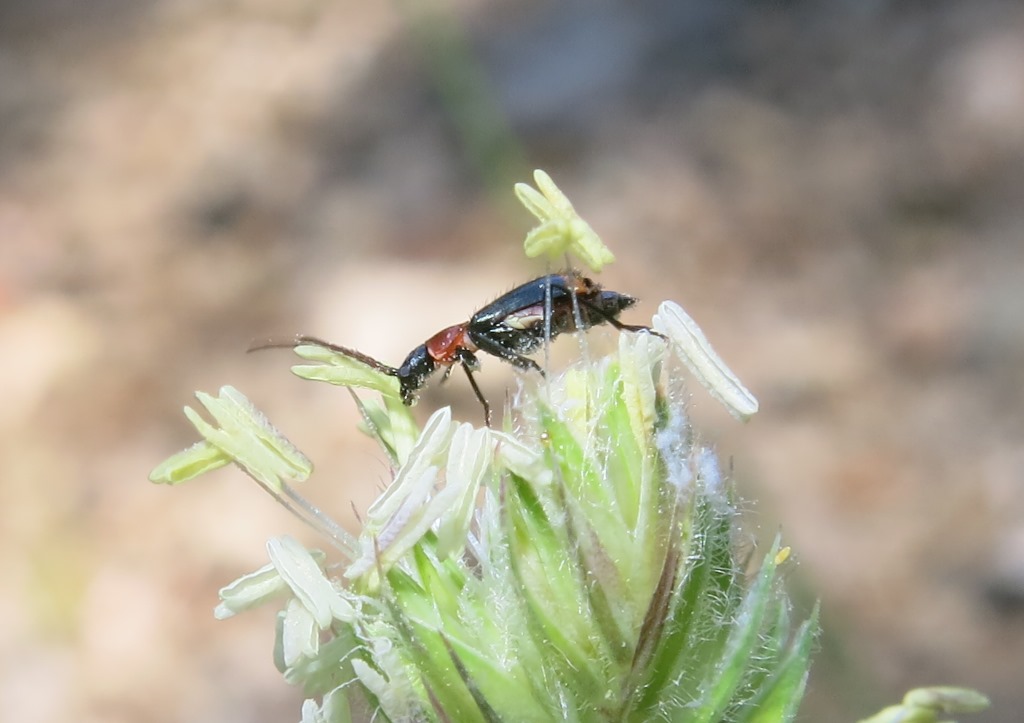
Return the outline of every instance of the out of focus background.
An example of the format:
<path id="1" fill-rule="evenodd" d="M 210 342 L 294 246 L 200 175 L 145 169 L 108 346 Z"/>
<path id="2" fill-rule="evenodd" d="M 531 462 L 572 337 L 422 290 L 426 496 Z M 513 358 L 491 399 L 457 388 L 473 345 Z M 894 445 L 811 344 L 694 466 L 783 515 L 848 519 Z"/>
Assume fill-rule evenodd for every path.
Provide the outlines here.
<path id="1" fill-rule="evenodd" d="M 296 380 L 286 350 L 244 354 L 252 339 L 313 333 L 396 363 L 427 336 L 545 268 L 522 258 L 520 242 L 533 220 L 514 203 L 510 185 L 545 167 L 620 258 L 600 281 L 644 299 L 627 320 L 641 324 L 665 297 L 684 304 L 762 404 L 750 424 L 738 425 L 694 387 L 695 416 L 734 471 L 753 539 L 781 532 L 795 550 L 790 582 L 801 617 L 821 597 L 824 629 L 802 721 L 855 721 L 917 685 L 957 683 L 988 692 L 995 706 L 977 722 L 1020 721 L 1024 697 L 1024 5 L 994 0 L 780 0 L 534 0 L 372 3 L 317 0 L 4 0 L 0 10 L 0 721 L 297 721 L 301 693 L 283 682 L 272 665 L 273 609 L 215 623 L 216 589 L 265 562 L 265 538 L 286 533 L 317 541 L 232 468 L 172 491 L 146 482 L 151 467 L 195 438 L 180 410 L 195 390 L 235 384 L 318 464 L 308 494 L 349 526 L 389 477 L 382 455 L 354 432 L 355 413 L 345 391 Z M 481 413 L 463 378 L 427 391 L 417 412 L 453 403 L 456 415 L 477 421 Z M 515 381 L 513 371 L 487 359 L 481 383 L 492 401 Z"/>

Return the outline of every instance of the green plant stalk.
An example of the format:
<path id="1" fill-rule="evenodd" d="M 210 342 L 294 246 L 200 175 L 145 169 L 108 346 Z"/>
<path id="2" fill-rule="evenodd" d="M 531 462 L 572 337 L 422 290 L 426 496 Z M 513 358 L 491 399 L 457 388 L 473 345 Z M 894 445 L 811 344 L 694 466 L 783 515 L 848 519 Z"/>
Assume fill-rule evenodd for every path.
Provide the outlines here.
<path id="1" fill-rule="evenodd" d="M 306 344 L 296 350 L 308 362 L 293 369 L 301 377 L 379 392 L 381 401 L 357 399 L 368 432 L 397 468 L 395 481 L 367 511 L 362 532 L 353 536 L 303 500 L 293 487 L 311 474 L 312 466 L 238 391 L 226 386 L 217 397 L 199 395 L 216 424 L 187 411 L 204 440 L 153 470 L 152 480 L 173 484 L 232 462 L 316 528 L 342 555 L 335 561 L 284 536 L 267 543 L 271 564 L 223 589 L 216 615 L 223 618 L 273 599 L 281 604 L 274 658 L 285 679 L 304 688 L 303 722 L 349 721 L 365 715 L 388 721 L 785 721 L 794 718 L 806 685 L 818 611 L 796 626 L 778 575 L 789 555 L 777 540 L 753 570 L 736 546 L 739 521 L 728 484 L 712 451 L 701 443 L 687 416 L 682 378 L 688 368 L 739 418 L 753 415 L 757 403 L 708 346 L 702 334 L 679 307 L 666 301 L 651 324 L 660 334 L 621 332 L 617 351 L 601 359 L 584 350 L 578 363 L 543 380 L 526 378 L 500 431 L 454 422 L 448 409 L 436 411 L 421 429 L 398 397 L 393 380 L 328 349 Z M 598 266 L 613 258 L 546 175 L 537 174 L 542 193 L 516 188 L 542 223 L 527 239 L 534 253 L 574 252 Z"/>
<path id="2" fill-rule="evenodd" d="M 307 642 L 288 658 L 278 657 L 283 673 L 313 696 L 328 696 L 332 712 L 370 706 L 385 720 L 534 721 L 682 720 L 791 720 L 804 689 L 817 614 L 793 630 L 787 600 L 778 582 L 778 543 L 768 550 L 758 570 L 745 571 L 735 545 L 737 515 L 712 453 L 695 441 L 672 370 L 667 389 L 660 379 L 667 347 L 661 339 L 644 334 L 622 334 L 616 355 L 577 365 L 545 384 L 522 390 L 516 432 L 491 432 L 453 423 L 445 410 L 431 418 L 398 475 L 407 500 L 382 499 L 385 520 L 367 519 L 375 534 L 361 539 L 368 564 L 355 551 L 341 579 L 320 571 L 326 584 L 310 592 L 287 574 L 298 565 L 277 557 L 263 577 L 278 581 L 273 593 L 302 603 L 286 606 L 279 632 L 280 648 L 292 633 Z M 412 521 L 404 500 L 426 510 L 450 488 L 457 490 L 446 510 L 483 495 L 457 550 L 439 553 L 442 511 L 428 523 Z M 326 565 L 322 555 L 309 557 L 297 579 L 307 581 Z M 486 464 L 472 463 L 469 482 L 458 482 L 458 465 L 481 451 Z M 411 544 L 402 543 L 402 525 L 420 528 Z M 310 608 L 319 613 L 288 628 L 291 617 Z M 456 460 L 451 460 L 455 438 L 464 439 Z M 238 590 L 225 588 L 226 610 Z M 322 702 L 309 708 L 323 714 Z"/>

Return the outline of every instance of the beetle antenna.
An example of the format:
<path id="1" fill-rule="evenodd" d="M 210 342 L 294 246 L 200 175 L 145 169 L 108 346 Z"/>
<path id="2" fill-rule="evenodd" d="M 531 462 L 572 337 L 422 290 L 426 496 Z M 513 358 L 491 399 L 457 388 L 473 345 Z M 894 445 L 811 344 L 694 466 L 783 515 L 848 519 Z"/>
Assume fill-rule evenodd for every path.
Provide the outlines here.
<path id="1" fill-rule="evenodd" d="M 295 348 L 302 345 L 316 345 L 337 353 L 342 354 L 363 363 L 377 371 L 392 376 L 398 376 L 398 369 L 385 364 L 376 359 L 351 348 L 341 346 L 324 340 L 314 336 L 304 335 L 298 335 L 293 339 L 288 341 L 276 340 L 271 339 L 264 342 L 254 343 L 247 349 L 247 353 L 272 348 Z"/>
<path id="2" fill-rule="evenodd" d="M 246 354 L 267 349 L 282 348 L 293 348 L 297 345 L 294 339 L 286 340 L 282 339 L 269 338 L 262 341 L 254 340 L 246 350 Z"/>

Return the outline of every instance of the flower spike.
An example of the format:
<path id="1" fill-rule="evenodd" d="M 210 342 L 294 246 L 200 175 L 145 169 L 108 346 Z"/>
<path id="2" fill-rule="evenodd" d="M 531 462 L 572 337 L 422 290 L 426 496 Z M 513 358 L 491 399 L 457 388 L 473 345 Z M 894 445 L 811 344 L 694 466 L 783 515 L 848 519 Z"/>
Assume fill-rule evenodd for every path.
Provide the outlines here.
<path id="1" fill-rule="evenodd" d="M 524 251 L 529 258 L 545 255 L 551 258 L 560 258 L 568 251 L 572 251 L 593 271 L 598 272 L 606 265 L 614 261 L 614 256 L 593 229 L 579 216 L 566 196 L 555 184 L 548 174 L 541 170 L 536 170 L 533 175 L 539 191 L 523 183 L 515 184 L 514 191 L 522 203 L 541 223 L 529 232 L 524 243 Z"/>

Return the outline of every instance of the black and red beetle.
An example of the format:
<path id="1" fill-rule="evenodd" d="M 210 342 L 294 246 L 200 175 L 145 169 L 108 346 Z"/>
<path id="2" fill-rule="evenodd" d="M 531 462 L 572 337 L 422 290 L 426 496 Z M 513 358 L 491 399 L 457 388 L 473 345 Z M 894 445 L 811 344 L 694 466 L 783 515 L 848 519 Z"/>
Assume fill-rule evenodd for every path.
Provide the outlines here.
<path id="1" fill-rule="evenodd" d="M 618 321 L 619 315 L 638 301 L 635 297 L 605 289 L 590 279 L 574 271 L 543 276 L 518 286 L 477 311 L 466 321 L 441 330 L 411 351 L 399 367 L 392 367 L 360 352 L 309 336 L 300 336 L 287 345 L 315 344 L 348 356 L 399 380 L 402 402 L 411 406 L 427 379 L 441 367 L 445 367 L 445 379 L 457 363 L 462 366 L 477 397 L 483 406 L 488 426 L 491 418 L 490 407 L 472 374 L 481 366 L 476 352 L 485 352 L 523 369 L 544 372 L 537 363 L 526 356 L 539 348 L 546 338 L 552 339 L 562 333 L 582 331 L 605 322 L 620 330 L 650 331 L 649 327 L 624 324 Z"/>

